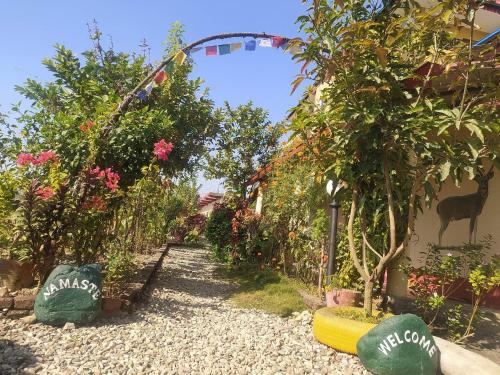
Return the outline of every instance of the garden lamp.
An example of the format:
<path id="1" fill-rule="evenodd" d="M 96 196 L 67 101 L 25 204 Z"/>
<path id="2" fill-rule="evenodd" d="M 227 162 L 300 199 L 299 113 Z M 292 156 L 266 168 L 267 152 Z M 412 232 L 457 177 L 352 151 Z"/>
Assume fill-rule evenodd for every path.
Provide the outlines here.
<path id="1" fill-rule="evenodd" d="M 338 212 L 340 206 L 335 199 L 335 196 L 339 190 L 343 187 L 341 183 L 337 183 L 332 180 L 329 180 L 326 187 L 327 192 L 333 199 L 330 204 L 331 210 L 330 233 L 328 255 L 328 259 L 326 277 L 331 278 L 335 271 L 335 263 L 336 259 L 337 243 L 336 239 L 337 235 L 338 219 Z"/>

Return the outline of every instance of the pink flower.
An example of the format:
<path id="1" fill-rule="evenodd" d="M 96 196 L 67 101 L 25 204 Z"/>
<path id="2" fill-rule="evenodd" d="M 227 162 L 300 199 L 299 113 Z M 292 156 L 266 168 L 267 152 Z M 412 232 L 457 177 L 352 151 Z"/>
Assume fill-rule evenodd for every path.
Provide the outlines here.
<path id="1" fill-rule="evenodd" d="M 96 168 L 90 170 L 90 174 L 95 176 L 99 176 L 100 172 L 101 171 L 99 166 L 94 167 Z"/>
<path id="2" fill-rule="evenodd" d="M 52 188 L 48 186 L 46 187 L 40 187 L 36 190 L 35 194 L 43 200 L 46 200 L 50 198 L 54 195 L 54 192 Z"/>
<path id="3" fill-rule="evenodd" d="M 106 179 L 107 177 L 106 185 L 111 191 L 115 191 L 118 187 L 118 183 L 120 179 L 120 176 L 118 175 L 119 174 L 110 170 L 112 169 L 108 168 L 105 170 L 106 174 Z"/>
<path id="4" fill-rule="evenodd" d="M 106 179 L 105 183 L 106 187 L 112 191 L 114 191 L 119 188 L 118 184 L 120 177 L 118 173 L 112 171 L 111 168 L 101 169 L 98 166 L 90 170 L 90 174 L 100 179 Z"/>
<path id="5" fill-rule="evenodd" d="M 58 158 L 55 152 L 50 150 L 46 151 L 41 152 L 36 160 L 33 160 L 33 164 L 36 165 L 43 164 L 49 161 L 53 161 L 54 162 L 58 161 Z"/>
<path id="6" fill-rule="evenodd" d="M 157 156 L 159 160 L 168 160 L 168 155 L 170 154 L 174 147 L 172 143 L 168 143 L 163 139 L 160 140 L 160 141 L 154 144 L 154 150 L 153 154 Z"/>
<path id="7" fill-rule="evenodd" d="M 31 163 L 35 161 L 35 160 L 34 156 L 30 153 L 20 153 L 18 156 L 17 163 L 19 166 L 23 166 Z"/>

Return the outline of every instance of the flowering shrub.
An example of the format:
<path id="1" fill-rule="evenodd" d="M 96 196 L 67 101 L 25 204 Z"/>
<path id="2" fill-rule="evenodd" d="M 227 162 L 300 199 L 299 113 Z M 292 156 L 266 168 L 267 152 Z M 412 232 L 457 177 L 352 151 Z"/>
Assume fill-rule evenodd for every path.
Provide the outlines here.
<path id="1" fill-rule="evenodd" d="M 427 253 L 424 259 L 424 266 L 415 269 L 407 265 L 406 270 L 409 275 L 409 287 L 411 292 L 415 297 L 415 303 L 420 312 L 422 317 L 431 328 L 443 332 L 454 341 L 462 341 L 472 334 L 477 316 L 478 308 L 485 293 L 495 286 L 500 284 L 500 265 L 498 257 L 489 262 L 485 262 L 485 251 L 491 247 L 491 237 L 487 237 L 479 244 L 466 244 L 454 247 L 445 247 L 429 244 Z M 462 310 L 461 304 L 451 307 L 445 303 L 459 288 L 465 288 L 465 283 L 459 281 L 463 278 L 468 281 L 472 287 L 470 291 L 472 298 L 472 310 L 469 314 Z"/>

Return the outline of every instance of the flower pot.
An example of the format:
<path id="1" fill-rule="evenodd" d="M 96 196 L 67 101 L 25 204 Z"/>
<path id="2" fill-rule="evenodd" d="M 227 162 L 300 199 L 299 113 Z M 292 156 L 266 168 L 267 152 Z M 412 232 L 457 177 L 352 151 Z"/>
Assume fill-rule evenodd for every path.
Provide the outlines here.
<path id="1" fill-rule="evenodd" d="M 361 305 L 362 299 L 362 293 L 357 291 L 345 289 L 335 289 L 326 292 L 326 301 L 327 307 L 336 307 L 343 306 L 356 307 Z"/>

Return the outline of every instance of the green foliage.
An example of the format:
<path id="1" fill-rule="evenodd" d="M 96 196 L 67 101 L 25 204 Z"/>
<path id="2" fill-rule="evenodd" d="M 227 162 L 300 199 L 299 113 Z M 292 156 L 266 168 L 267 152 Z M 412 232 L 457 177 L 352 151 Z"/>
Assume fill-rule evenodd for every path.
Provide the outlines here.
<path id="1" fill-rule="evenodd" d="M 341 318 L 353 320 L 366 323 L 379 324 L 383 320 L 393 316 L 393 315 L 389 313 L 377 312 L 370 316 L 366 316 L 366 315 L 362 309 L 354 307 L 337 307 L 334 309 L 332 309 L 333 314 Z"/>
<path id="2" fill-rule="evenodd" d="M 351 252 L 355 266 L 366 284 L 365 305 L 368 315 L 372 305 L 371 296 L 373 285 L 390 261 L 405 251 L 414 229 L 414 220 L 422 201 L 430 205 L 445 180 L 450 179 L 459 184 L 466 170 L 471 178 L 482 170 L 482 158 L 496 160 L 498 155 L 498 134 L 494 133 L 500 117 L 493 103 L 497 84 L 494 73 L 474 81 L 475 70 L 482 66 L 494 70 L 494 61 L 484 53 L 472 53 L 472 42 L 456 38 L 447 27 L 452 13 L 456 22 L 466 24 L 475 17 L 478 5 L 469 1 L 445 0 L 428 10 L 411 1 L 386 2 L 381 10 L 361 0 L 352 0 L 332 3 L 326 0 L 314 0 L 311 4 L 307 14 L 298 18 L 301 29 L 308 35 L 308 44 L 304 43 L 304 52 L 295 57 L 304 64 L 303 77 L 313 79 L 317 85 L 295 109 L 291 129 L 296 137 L 308 140 L 309 156 L 314 159 L 325 176 L 332 173 L 348 187 L 342 198 L 351 202 L 348 226 Z M 424 63 L 438 64 L 445 69 L 454 69 L 458 72 L 437 86 L 438 77 L 425 69 Z M 370 269 L 364 259 L 363 245 L 380 256 Z M 364 240 L 355 247 L 353 225 L 358 219 Z M 432 83 L 450 97 L 441 96 L 437 90 L 427 89 Z M 476 92 L 469 89 L 473 86 L 481 88 Z M 383 230 L 373 230 L 381 225 Z"/>
<path id="3" fill-rule="evenodd" d="M 205 236 L 215 255 L 220 260 L 227 260 L 229 256 L 231 245 L 232 227 L 231 222 L 235 212 L 230 208 L 223 204 L 215 206 L 208 219 L 205 226 Z"/>
<path id="4" fill-rule="evenodd" d="M 494 287 L 500 285 L 500 258 L 496 255 L 490 262 L 485 262 L 485 252 L 492 246 L 491 237 L 487 237 L 479 245 L 467 244 L 462 246 L 446 247 L 430 245 L 424 259 L 424 265 L 416 270 L 407 265 L 406 269 L 410 277 L 410 289 L 415 297 L 415 303 L 425 321 L 433 328 L 444 333 L 451 339 L 458 342 L 462 341 L 472 334 L 477 317 L 478 308 L 485 294 Z M 471 312 L 465 312 L 460 305 L 451 307 L 447 302 L 449 297 L 459 288 L 464 288 L 463 284 L 458 282 L 462 276 L 471 284 L 472 308 Z"/>
<path id="5" fill-rule="evenodd" d="M 326 195 L 322 186 L 315 181 L 315 169 L 314 165 L 293 159 L 275 166 L 275 170 L 267 184 L 264 201 L 262 227 L 272 250 L 269 254 L 265 254 L 271 262 L 276 264 L 287 273 L 292 273 L 304 280 L 310 282 L 317 278 L 322 262 L 321 256 L 326 242 L 327 230 L 329 221 L 325 211 Z"/>
<path id="6" fill-rule="evenodd" d="M 133 273 L 135 269 L 134 256 L 133 254 L 122 251 L 114 251 L 106 254 L 107 263 L 106 270 L 106 274 L 105 281 L 113 283 L 114 282 L 119 282 L 128 279 Z"/>
<path id="7" fill-rule="evenodd" d="M 145 251 L 164 242 L 171 230 L 172 221 L 182 214 L 188 214 L 196 207 L 196 197 L 185 199 L 187 191 L 192 192 L 183 181 L 197 166 L 217 128 L 217 120 L 213 113 L 213 104 L 201 87 L 201 79 L 189 79 L 192 68 L 190 62 L 175 67 L 167 82 L 156 88 L 146 101 L 134 100 L 126 112 L 112 125 L 109 120 L 121 101 L 151 70 L 142 57 L 132 56 L 103 46 L 100 31 L 96 28 L 90 36 L 95 48 L 84 52 L 81 58 L 62 45 L 56 45 L 55 56 L 42 62 L 54 77 L 48 83 L 30 79 L 16 89 L 29 101 L 29 109 L 23 111 L 18 104 L 12 110 L 17 114 L 18 128 L 6 124 L 4 116 L 0 116 L 2 127 L 0 142 L 3 147 L 0 157 L 0 246 L 8 246 L 13 256 L 27 256 L 40 263 L 40 278 L 61 257 L 71 253 L 78 264 L 96 261 L 111 248 L 126 251 Z M 26 152 L 31 160 L 47 150 L 58 156 L 45 163 L 23 162 L 24 166 L 14 165 L 18 154 Z M 160 160 L 153 155 L 154 145 L 162 139 L 175 145 L 167 160 Z M 167 46 L 167 53 L 177 50 L 183 29 L 175 24 Z M 14 224 L 17 235 L 6 229 Z M 171 181 L 172 177 L 179 181 L 177 188 Z"/>
<path id="8" fill-rule="evenodd" d="M 239 106 L 233 110 L 226 101 L 224 107 L 218 111 L 220 126 L 212 148 L 207 156 L 207 164 L 205 174 L 206 178 L 222 178 L 227 189 L 238 194 L 241 198 L 245 194 L 245 184 L 260 166 L 265 166 L 276 151 L 281 131 L 281 125 L 272 126 L 268 118 L 268 114 L 261 108 L 253 106 L 252 102 Z"/>

